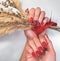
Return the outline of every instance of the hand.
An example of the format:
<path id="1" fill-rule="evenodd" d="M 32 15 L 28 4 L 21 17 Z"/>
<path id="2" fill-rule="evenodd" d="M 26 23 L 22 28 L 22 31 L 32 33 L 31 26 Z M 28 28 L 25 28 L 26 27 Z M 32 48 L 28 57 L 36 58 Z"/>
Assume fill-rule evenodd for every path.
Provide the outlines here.
<path id="1" fill-rule="evenodd" d="M 33 39 L 29 39 L 28 42 L 29 43 L 27 47 L 26 48 L 27 51 L 26 56 L 26 61 L 56 61 L 56 56 L 52 43 L 49 39 L 47 35 L 46 34 L 44 35 L 39 35 L 39 39 L 35 38 Z"/>
<path id="2" fill-rule="evenodd" d="M 45 13 L 46 12 L 42 11 L 41 10 L 38 6 L 35 10 L 35 8 L 31 8 L 28 14 L 29 14 L 29 19 L 33 19 L 33 21 L 38 21 L 42 26 L 46 24 L 48 21 L 49 23 L 49 18 L 45 17 Z M 27 30 L 26 29 L 25 34 L 26 36 L 33 39 L 33 38 L 37 36 L 31 29 Z M 28 11 L 27 10 L 27 12 L 28 12 Z"/>
<path id="3" fill-rule="evenodd" d="M 42 26 L 46 24 L 48 21 L 49 23 L 49 18 L 45 17 L 45 12 L 44 11 L 40 11 L 42 10 L 38 7 L 36 8 L 32 8 L 29 10 L 27 9 L 26 11 L 29 16 L 29 20 L 32 19 L 34 20 L 32 21 L 38 21 Z M 25 30 L 25 34 L 27 38 L 28 39 L 32 39 L 37 38 L 38 39 L 37 35 L 33 32 L 35 31 L 32 31 L 30 28 L 29 30 Z M 28 42 L 27 42 L 23 53 L 22 58 L 20 61 L 25 61 L 26 48 L 28 45 L 27 46 Z"/>

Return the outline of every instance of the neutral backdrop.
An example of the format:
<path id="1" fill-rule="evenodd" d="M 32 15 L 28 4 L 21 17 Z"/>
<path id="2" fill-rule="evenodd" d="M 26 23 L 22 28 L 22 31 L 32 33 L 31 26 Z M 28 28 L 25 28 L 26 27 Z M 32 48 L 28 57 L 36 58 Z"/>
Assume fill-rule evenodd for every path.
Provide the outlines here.
<path id="1" fill-rule="evenodd" d="M 22 53 L 24 46 L 26 42 L 26 38 L 23 31 L 15 31 L 14 33 L 1 37 L 0 35 L 0 61 L 19 61 L 19 59 Z M 60 0 L 21 0 L 21 2 L 23 10 L 27 9 L 25 8 L 29 8 L 29 9 L 33 7 L 37 8 L 35 7 L 41 7 L 43 11 L 44 9 L 46 12 L 46 16 L 51 17 L 51 11 L 52 13 L 52 17 L 53 21 L 57 22 L 59 27 L 60 23 L 60 6 L 59 8 L 60 4 Z M 60 33 L 56 31 L 49 29 L 47 30 L 46 31 L 46 32 L 51 40 L 55 49 L 56 53 L 56 61 L 60 61 Z M 0 1 L 1 1 L 2 0 L 0 0 Z"/>

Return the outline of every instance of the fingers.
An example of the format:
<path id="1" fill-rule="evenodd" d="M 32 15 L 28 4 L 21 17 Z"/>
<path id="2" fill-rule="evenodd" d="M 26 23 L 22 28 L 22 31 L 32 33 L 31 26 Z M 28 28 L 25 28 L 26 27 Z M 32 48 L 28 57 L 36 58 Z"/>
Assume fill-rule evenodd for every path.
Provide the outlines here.
<path id="1" fill-rule="evenodd" d="M 32 56 L 33 49 L 29 46 L 27 46 L 26 49 L 27 52 L 26 57 L 26 61 L 36 61 L 35 57 Z M 29 39 L 29 41 L 30 41 L 30 40 Z"/>
<path id="2" fill-rule="evenodd" d="M 29 9 L 31 10 L 27 9 L 26 8 L 25 12 L 29 13 L 29 19 L 32 20 L 36 20 L 40 22 L 40 25 L 41 23 L 45 25 L 48 21 L 49 23 L 49 18 L 47 17 L 45 17 L 45 11 L 41 11 L 41 10 L 38 6 L 36 9 L 34 8 Z"/>
<path id="3" fill-rule="evenodd" d="M 40 42 L 43 48 L 46 49 L 47 49 L 48 45 L 48 44 L 44 36 L 45 35 L 39 35 Z"/>
<path id="4" fill-rule="evenodd" d="M 43 49 L 38 39 L 36 37 L 35 39 L 28 41 L 29 45 L 31 48 L 33 52 L 32 51 L 32 56 L 36 57 L 41 55 L 43 53 Z"/>
<path id="5" fill-rule="evenodd" d="M 34 52 L 38 49 L 37 48 L 33 40 L 30 40 L 29 43 L 30 47 L 32 48 Z"/>
<path id="6" fill-rule="evenodd" d="M 32 16 L 33 20 L 39 20 L 40 24 L 41 23 L 45 16 L 45 12 L 44 11 L 40 11 L 42 10 L 38 7 L 36 9 L 32 8 L 31 10 L 30 8 L 29 14 L 29 18 L 31 18 Z"/>
<path id="7" fill-rule="evenodd" d="M 39 40 L 37 37 L 33 39 L 28 41 L 29 47 L 28 46 L 27 50 L 33 57 L 38 57 L 44 54 L 46 50 L 47 51 L 50 51 L 55 52 L 52 44 L 47 35 L 46 34 L 44 35 L 39 35 Z"/>
<path id="8" fill-rule="evenodd" d="M 29 18 L 32 18 L 30 17 L 34 18 L 35 13 L 35 9 L 33 8 L 31 8 L 29 12 Z"/>
<path id="9" fill-rule="evenodd" d="M 37 47 L 32 39 L 31 41 L 30 39 L 29 44 L 32 49 L 33 50 L 32 55 L 33 56 L 35 57 L 39 55 L 38 53 L 37 55 Z"/>
<path id="10" fill-rule="evenodd" d="M 54 49 L 52 43 L 48 37 L 46 33 L 45 35 L 39 35 L 40 42 L 43 48 L 48 49 L 50 52 L 50 50 L 54 51 Z"/>
<path id="11" fill-rule="evenodd" d="M 30 55 L 32 54 L 27 54 L 26 57 L 26 61 L 36 61 L 36 58 L 32 56 Z"/>
<path id="12" fill-rule="evenodd" d="M 34 20 L 39 20 L 40 12 L 41 14 L 41 10 L 38 6 L 35 10 L 35 13 Z"/>
<path id="13" fill-rule="evenodd" d="M 30 23 L 34 22 L 33 23 L 36 27 L 37 29 L 37 26 L 43 25 L 42 26 L 46 24 L 48 21 L 49 23 L 49 18 L 45 17 L 45 12 L 44 11 L 40 11 L 42 10 L 38 7 L 36 8 L 31 8 L 29 11 L 27 8 L 26 12 L 29 12 L 29 19 Z M 25 33 L 26 35 L 30 37 L 31 36 L 33 38 L 32 36 L 35 35 L 33 31 L 31 30 L 27 30 Z M 32 28 L 36 30 L 34 27 Z"/>
<path id="14" fill-rule="evenodd" d="M 49 22 L 49 18 L 48 17 L 44 17 L 46 18 L 42 21 L 41 26 L 43 26 L 47 23 Z"/>
<path id="15" fill-rule="evenodd" d="M 34 38 L 33 40 L 36 46 L 37 47 L 41 46 L 41 45 L 38 38 Z"/>
<path id="16" fill-rule="evenodd" d="M 46 33 L 45 36 L 45 37 L 48 44 L 48 49 L 52 51 L 54 51 L 54 49 L 52 43 L 48 37 Z"/>
<path id="17" fill-rule="evenodd" d="M 29 13 L 29 9 L 28 8 L 24 11 L 28 14 Z"/>
<path id="18" fill-rule="evenodd" d="M 43 11 L 42 10 L 39 18 L 39 21 L 41 24 L 45 16 L 45 12 Z"/>
<path id="19" fill-rule="evenodd" d="M 33 49 L 28 45 L 26 48 L 26 51 L 31 54 L 32 51 L 33 53 Z"/>

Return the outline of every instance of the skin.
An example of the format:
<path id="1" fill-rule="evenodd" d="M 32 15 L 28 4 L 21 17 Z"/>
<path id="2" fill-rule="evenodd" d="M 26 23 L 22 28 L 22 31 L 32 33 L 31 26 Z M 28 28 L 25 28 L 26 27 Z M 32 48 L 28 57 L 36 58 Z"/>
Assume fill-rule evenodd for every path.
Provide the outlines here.
<path id="1" fill-rule="evenodd" d="M 29 30 L 26 30 L 25 33 L 27 40 L 27 42 L 22 56 L 20 61 L 56 61 L 56 56 L 52 43 L 49 39 L 45 33 L 44 31 L 43 33 L 39 35 L 39 39 L 37 36 L 34 32 L 34 30 L 33 32 L 30 28 Z M 32 8 L 29 10 L 28 9 L 27 14 L 30 14 L 29 15 L 29 18 L 31 18 L 31 17 L 35 20 L 33 21 L 38 21 L 41 25 L 42 23 L 42 26 L 46 24 L 48 21 L 49 23 L 49 18 L 47 17 L 45 17 L 45 12 L 44 11 L 40 11 L 42 10 L 38 7 L 36 8 Z M 36 51 L 39 46 L 44 47 L 40 44 L 42 43 L 42 40 L 43 38 L 46 43 L 48 43 L 48 51 L 46 51 L 44 55 L 41 56 L 43 57 L 38 57 L 38 60 L 35 56 L 34 58 L 31 53 L 34 51 Z M 28 12 L 29 11 L 30 12 L 28 13 Z M 44 38 L 44 37 L 45 37 L 46 38 Z M 47 40 L 47 41 L 46 42 L 46 40 Z M 31 47 L 32 47 L 32 48 L 31 49 Z"/>
<path id="2" fill-rule="evenodd" d="M 44 35 L 40 35 L 38 40 L 35 40 L 30 39 L 28 40 L 29 42 L 28 41 L 29 44 L 26 49 L 27 51 L 27 53 L 26 58 L 27 56 L 26 61 L 56 61 L 56 56 L 52 43 L 46 34 Z M 42 40 L 43 38 L 45 42 L 46 41 L 48 44 L 47 52 L 46 50 L 45 53 L 40 55 L 39 57 L 33 57 L 31 53 L 34 51 L 36 51 L 38 47 L 37 43 L 39 43 L 41 43 L 38 45 L 41 45 L 43 47 L 41 44 Z M 36 44 L 35 41 L 37 41 L 37 42 Z M 42 38 L 41 39 L 41 37 L 42 37 Z"/>
<path id="3" fill-rule="evenodd" d="M 38 21 L 41 25 L 42 23 L 42 26 L 46 24 L 48 21 L 49 23 L 49 18 L 47 17 L 45 17 L 45 12 L 44 11 L 40 11 L 42 10 L 38 7 L 36 8 L 32 8 L 30 9 L 28 15 L 29 13 L 29 18 L 33 17 L 32 18 L 35 20 L 33 21 Z M 25 33 L 26 37 L 31 38 L 33 38 L 37 35 L 33 32 L 35 31 L 32 31 L 30 28 L 29 30 L 26 30 Z"/>

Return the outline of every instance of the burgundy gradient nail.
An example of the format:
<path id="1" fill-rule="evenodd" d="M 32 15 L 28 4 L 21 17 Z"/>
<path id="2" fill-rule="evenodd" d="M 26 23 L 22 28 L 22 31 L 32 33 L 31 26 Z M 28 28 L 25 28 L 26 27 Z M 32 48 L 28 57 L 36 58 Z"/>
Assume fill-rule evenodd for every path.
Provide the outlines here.
<path id="1" fill-rule="evenodd" d="M 42 42 L 41 44 L 43 47 L 43 48 L 47 49 L 47 47 L 48 47 L 46 42 Z"/>

